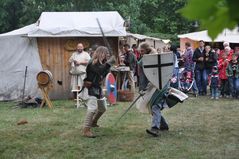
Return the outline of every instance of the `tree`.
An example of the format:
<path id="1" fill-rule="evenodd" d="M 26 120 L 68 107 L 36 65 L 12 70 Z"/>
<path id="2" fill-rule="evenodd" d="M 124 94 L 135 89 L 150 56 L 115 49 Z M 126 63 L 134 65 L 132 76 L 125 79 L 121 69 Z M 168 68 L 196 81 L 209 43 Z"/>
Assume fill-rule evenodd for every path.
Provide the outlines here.
<path id="1" fill-rule="evenodd" d="M 211 38 L 214 39 L 216 38 L 218 34 L 222 32 L 224 28 L 226 28 L 233 29 L 239 22 L 239 14 L 237 14 L 238 10 L 239 2 L 238 0 L 212 0 L 208 1 L 196 0 L 189 0 L 187 5 L 179 11 L 182 15 L 191 20 L 197 20 L 201 23 L 200 28 L 203 29 L 208 29 L 208 33 Z"/>
<path id="2" fill-rule="evenodd" d="M 158 35 L 165 35 L 168 37 L 175 37 L 177 33 L 183 33 L 188 32 L 193 30 L 192 22 L 184 18 L 178 13 L 175 12 L 186 4 L 186 0 L 123 0 L 119 1 L 99 0 L 56 0 L 17 0 L 19 1 L 11 0 L 2 0 L 0 3 L 0 32 L 4 32 L 12 30 L 36 22 L 42 12 L 47 11 L 118 11 L 122 15 L 125 20 L 130 20 L 130 32 L 143 34 Z"/>
<path id="3" fill-rule="evenodd" d="M 161 1 L 155 0 L 151 0 L 150 3 L 148 1 L 144 1 L 141 6 L 141 8 L 144 8 L 141 13 L 140 17 L 144 23 L 146 23 L 149 27 L 151 26 L 153 32 L 159 32 L 163 33 L 174 34 L 186 32 L 190 31 L 193 29 L 192 22 L 189 21 L 182 17 L 180 14 L 176 13 L 177 10 L 185 5 L 186 1 L 187 0 L 159 0 Z"/>
<path id="4" fill-rule="evenodd" d="M 0 22 L 1 20 L 0 27 L 0 32 L 9 31 L 19 27 L 19 20 L 22 14 L 21 15 L 22 1 L 24 0 L 17 0 L 19 1 L 11 0 L 7 0 L 3 1 L 0 1 Z"/>

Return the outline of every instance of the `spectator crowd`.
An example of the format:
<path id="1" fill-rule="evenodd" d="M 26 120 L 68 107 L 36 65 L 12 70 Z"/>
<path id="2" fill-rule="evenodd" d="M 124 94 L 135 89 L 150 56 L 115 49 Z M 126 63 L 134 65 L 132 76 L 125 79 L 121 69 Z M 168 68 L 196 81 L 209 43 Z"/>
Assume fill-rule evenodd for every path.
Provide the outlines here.
<path id="1" fill-rule="evenodd" d="M 217 48 L 213 48 L 209 45 L 205 46 L 205 42 L 201 40 L 199 43 L 199 47 L 193 50 L 190 43 L 188 42 L 185 43 L 185 52 L 180 56 L 178 56 L 179 52 L 175 49 L 172 50 L 178 58 L 182 66 L 186 72 L 191 72 L 195 83 L 192 88 L 194 95 L 204 96 L 210 94 L 212 99 L 227 98 L 238 98 L 239 96 L 239 47 L 237 46 L 233 49 L 231 49 L 229 42 L 224 42 L 223 45 L 224 48 L 221 50 Z M 180 80 L 180 75 L 177 75 L 177 79 Z"/>

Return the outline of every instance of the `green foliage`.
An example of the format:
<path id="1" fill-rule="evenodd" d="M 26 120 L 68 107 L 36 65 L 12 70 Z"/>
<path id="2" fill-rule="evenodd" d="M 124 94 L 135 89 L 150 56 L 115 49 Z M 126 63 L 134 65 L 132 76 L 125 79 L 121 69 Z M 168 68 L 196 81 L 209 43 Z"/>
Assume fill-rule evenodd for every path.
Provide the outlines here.
<path id="1" fill-rule="evenodd" d="M 215 0 L 205 1 L 207 2 L 200 0 L 189 0 L 188 4 L 182 9 L 178 11 L 182 13 L 183 17 L 184 16 L 191 20 L 199 20 L 201 25 L 201 29 L 208 29 L 208 33 L 211 38 L 212 36 L 212 40 L 216 38 L 218 34 L 222 32 L 224 28 L 227 28 L 232 29 L 238 24 L 239 20 L 239 14 L 235 14 L 238 12 L 239 1 L 237 0 Z"/>
<path id="2" fill-rule="evenodd" d="M 19 1 L 11 0 L 3 0 L 5 1 L 0 1 L 0 32 L 2 32 L 8 30 L 12 30 L 18 27 L 19 27 L 19 22 L 20 24 L 19 18 L 22 14 L 21 12 L 22 4 L 23 0 L 17 0 Z"/>
<path id="3" fill-rule="evenodd" d="M 184 6 L 186 2 L 186 0 L 161 0 L 156 2 L 159 2 L 157 3 L 151 3 L 151 4 L 146 1 L 142 4 L 142 8 L 144 8 L 142 11 L 141 17 L 146 24 L 148 20 L 148 24 L 153 26 L 153 32 L 160 32 L 168 34 L 184 33 L 187 32 L 192 31 L 193 27 L 191 22 L 184 19 L 180 14 L 175 12 L 176 11 Z"/>
<path id="4" fill-rule="evenodd" d="M 172 44 L 172 45 L 179 46 L 180 44 L 179 45 L 179 40 L 177 36 L 177 34 L 171 34 L 157 33 L 148 32 L 147 34 L 146 32 L 146 35 L 162 39 L 170 39 Z"/>

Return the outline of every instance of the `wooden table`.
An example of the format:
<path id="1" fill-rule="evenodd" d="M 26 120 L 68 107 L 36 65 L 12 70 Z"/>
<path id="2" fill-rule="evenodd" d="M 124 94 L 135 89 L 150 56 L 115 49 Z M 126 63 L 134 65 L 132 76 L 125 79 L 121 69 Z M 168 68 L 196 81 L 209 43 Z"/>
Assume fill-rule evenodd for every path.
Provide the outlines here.
<path id="1" fill-rule="evenodd" d="M 130 73 L 130 68 L 126 66 L 118 66 L 120 67 L 116 67 L 111 70 L 111 71 L 114 75 L 116 79 L 117 83 L 117 90 L 118 100 L 121 101 L 132 101 L 134 97 L 134 92 L 131 92 L 127 87 L 126 78 L 127 80 L 127 74 Z"/>
<path id="2" fill-rule="evenodd" d="M 117 90 L 125 90 L 124 86 L 126 81 L 127 75 L 130 71 L 130 68 L 126 66 L 120 66 L 118 67 L 114 67 L 111 71 L 114 75 L 117 82 Z"/>

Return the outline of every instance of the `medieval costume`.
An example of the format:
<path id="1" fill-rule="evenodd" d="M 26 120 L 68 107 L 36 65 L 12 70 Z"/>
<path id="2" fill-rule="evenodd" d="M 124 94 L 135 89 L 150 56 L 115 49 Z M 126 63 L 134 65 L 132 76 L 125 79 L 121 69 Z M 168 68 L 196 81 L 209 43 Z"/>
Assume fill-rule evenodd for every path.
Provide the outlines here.
<path id="1" fill-rule="evenodd" d="M 83 135 L 86 137 L 96 137 L 92 134 L 91 129 L 91 127 L 99 127 L 97 124 L 98 119 L 101 117 L 106 110 L 106 103 L 103 97 L 102 90 L 102 86 L 103 80 L 109 72 L 110 70 L 111 65 L 115 62 L 115 59 L 113 55 L 107 62 L 106 59 L 106 55 L 108 54 L 108 50 L 106 47 L 102 47 L 102 46 L 97 48 L 92 59 L 89 63 L 86 69 L 86 77 L 84 80 L 84 90 L 88 92 L 87 102 L 86 103 L 87 107 L 87 111 L 85 119 L 84 126 Z"/>
<path id="2" fill-rule="evenodd" d="M 86 65 L 90 59 L 90 55 L 87 52 L 83 51 L 81 52 L 77 51 L 73 53 L 69 60 L 70 65 L 71 63 L 71 68 L 70 72 L 71 76 L 71 88 L 72 90 L 76 90 L 80 87 L 81 89 L 83 85 L 83 79 L 85 78 L 86 66 Z M 78 63 L 82 63 L 77 65 L 77 61 Z"/>
<path id="3" fill-rule="evenodd" d="M 179 102 L 181 102 L 187 98 L 188 96 L 176 89 L 172 88 L 169 87 L 169 83 L 165 85 L 163 89 L 159 90 L 151 83 L 147 80 L 143 80 L 145 81 L 140 82 L 141 93 L 144 94 L 137 102 L 136 105 L 140 112 L 153 114 L 152 115 L 152 119 L 151 128 L 146 130 L 147 133 L 151 135 L 156 137 L 159 136 L 159 131 L 162 130 L 168 130 L 169 128 L 167 123 L 163 116 L 162 117 L 161 110 L 162 110 L 167 107 L 171 108 Z M 154 53 L 147 43 L 143 43 L 140 47 L 141 53 L 142 55 L 147 54 Z M 141 61 L 141 66 L 143 66 L 143 61 Z M 144 75 L 143 68 L 141 74 Z M 145 75 L 145 78 L 147 78 Z"/>

